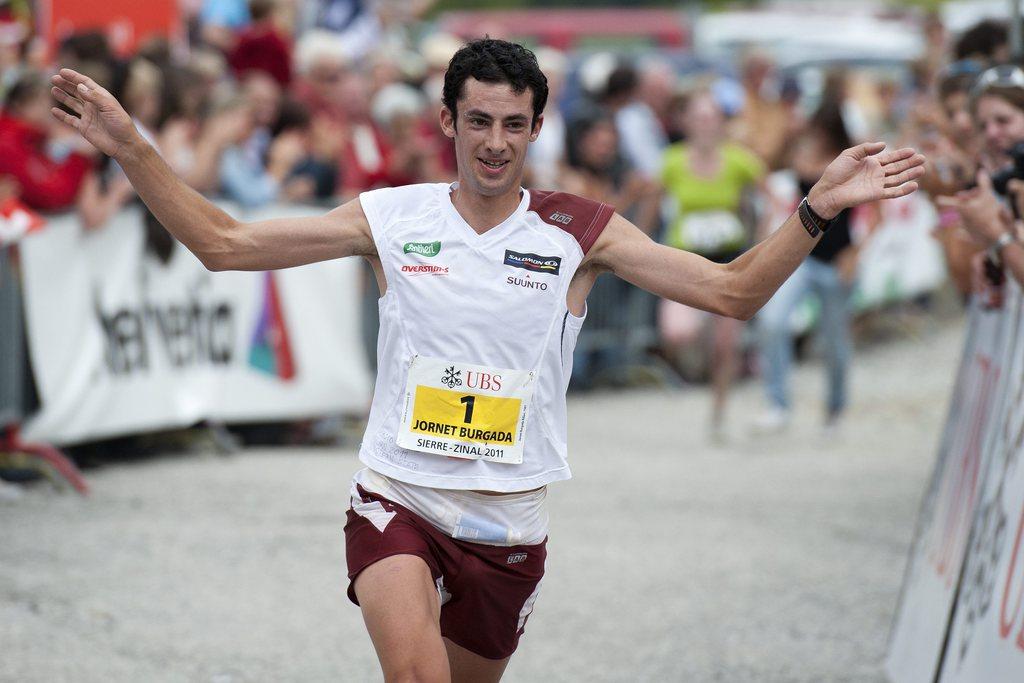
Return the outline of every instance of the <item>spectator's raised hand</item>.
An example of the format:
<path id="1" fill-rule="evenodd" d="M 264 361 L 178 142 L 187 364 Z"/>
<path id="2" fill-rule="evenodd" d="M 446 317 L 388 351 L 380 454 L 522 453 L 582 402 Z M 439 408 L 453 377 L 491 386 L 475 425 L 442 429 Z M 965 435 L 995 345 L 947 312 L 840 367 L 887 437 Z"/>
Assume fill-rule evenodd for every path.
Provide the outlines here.
<path id="1" fill-rule="evenodd" d="M 343 146 L 347 143 L 349 136 L 349 130 L 325 116 L 314 116 L 310 128 L 310 148 L 317 159 L 328 161 L 336 161 L 340 156 Z"/>
<path id="2" fill-rule="evenodd" d="M 268 171 L 282 178 L 306 155 L 306 137 L 298 131 L 286 131 L 279 134 L 271 144 L 268 154 Z"/>
<path id="3" fill-rule="evenodd" d="M 884 151 L 885 143 L 874 142 L 862 144 L 844 151 L 828 165 L 821 178 L 811 190 L 808 200 L 812 208 L 828 220 L 844 209 L 879 200 L 905 196 L 915 191 L 919 185 L 914 181 L 924 173 L 925 157 L 910 147 L 892 151 Z"/>
<path id="4" fill-rule="evenodd" d="M 204 126 L 203 133 L 203 139 L 220 148 L 242 142 L 250 133 L 253 127 L 251 111 L 245 107 L 236 107 L 213 115 Z"/>
<path id="5" fill-rule="evenodd" d="M 993 190 L 990 177 L 984 170 L 977 173 L 977 187 L 961 191 L 954 196 L 943 196 L 936 199 L 940 206 L 958 211 L 962 219 L 963 227 L 985 247 L 993 243 L 1012 225 L 1012 217 L 1006 209 L 999 201 Z"/>
<path id="6" fill-rule="evenodd" d="M 75 116 L 55 107 L 50 110 L 56 119 L 74 128 L 87 141 L 97 149 L 108 156 L 115 157 L 140 137 L 130 117 L 117 100 L 106 90 L 98 85 L 90 78 L 66 67 L 52 77 L 52 93 L 59 102 L 75 112 Z"/>

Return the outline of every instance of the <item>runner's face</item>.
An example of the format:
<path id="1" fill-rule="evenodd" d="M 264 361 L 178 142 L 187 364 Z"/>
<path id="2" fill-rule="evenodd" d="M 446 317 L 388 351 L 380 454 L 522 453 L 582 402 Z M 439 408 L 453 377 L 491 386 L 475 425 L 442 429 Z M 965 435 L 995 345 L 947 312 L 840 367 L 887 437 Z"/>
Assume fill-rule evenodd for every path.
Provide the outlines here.
<path id="1" fill-rule="evenodd" d="M 533 90 L 527 89 L 517 95 L 509 84 L 483 82 L 470 78 L 464 83 L 462 93 L 457 104 L 457 124 L 446 107 L 441 110 L 441 123 L 444 133 L 455 140 L 460 188 L 469 189 L 486 196 L 497 196 L 518 190 L 521 181 L 528 143 L 536 140 L 541 127 L 541 116 L 531 129 Z"/>

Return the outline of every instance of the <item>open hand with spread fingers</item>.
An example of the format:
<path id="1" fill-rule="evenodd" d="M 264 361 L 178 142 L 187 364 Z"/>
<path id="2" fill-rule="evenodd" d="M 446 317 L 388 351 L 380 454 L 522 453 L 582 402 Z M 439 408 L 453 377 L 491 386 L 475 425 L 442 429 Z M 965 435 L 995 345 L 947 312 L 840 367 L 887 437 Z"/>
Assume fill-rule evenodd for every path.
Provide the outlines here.
<path id="1" fill-rule="evenodd" d="M 127 112 L 111 94 L 88 77 L 71 69 L 64 68 L 50 79 L 53 85 L 51 91 L 57 101 L 64 105 L 77 115 L 72 115 L 54 106 L 51 111 L 55 118 L 77 130 L 82 137 L 104 154 L 115 158 L 141 138 Z"/>
<path id="2" fill-rule="evenodd" d="M 828 165 L 821 178 L 809 192 L 808 201 L 814 211 L 826 219 L 831 219 L 844 209 L 874 201 L 905 196 L 915 191 L 919 187 L 915 180 L 924 174 L 925 157 L 909 147 L 885 152 L 885 142 L 871 142 L 856 146 L 844 151 Z"/>

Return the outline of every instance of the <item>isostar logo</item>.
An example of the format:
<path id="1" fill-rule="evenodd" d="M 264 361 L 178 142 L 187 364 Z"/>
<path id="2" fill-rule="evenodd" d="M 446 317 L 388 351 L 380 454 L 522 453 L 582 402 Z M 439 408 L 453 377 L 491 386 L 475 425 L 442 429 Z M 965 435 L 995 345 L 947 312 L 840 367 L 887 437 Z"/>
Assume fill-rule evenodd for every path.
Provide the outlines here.
<path id="1" fill-rule="evenodd" d="M 402 265 L 400 269 L 403 274 L 412 275 L 420 275 L 424 274 L 433 275 L 449 275 L 449 266 L 425 265 Z"/>
<path id="2" fill-rule="evenodd" d="M 441 241 L 434 241 L 432 242 L 409 242 L 404 244 L 403 248 L 403 252 L 407 254 L 412 253 L 427 257 L 432 257 L 437 255 L 441 248 Z"/>
<path id="3" fill-rule="evenodd" d="M 250 344 L 248 361 L 250 366 L 261 372 L 275 376 L 284 381 L 292 380 L 297 374 L 289 337 L 275 280 L 272 272 L 264 272 L 263 299 L 258 320 Z"/>
<path id="4" fill-rule="evenodd" d="M 563 224 L 568 225 L 573 220 L 573 216 L 565 213 L 556 211 L 550 215 L 549 220 Z"/>
<path id="5" fill-rule="evenodd" d="M 530 253 L 521 253 L 510 250 L 505 250 L 504 264 L 534 272 L 558 275 L 560 267 L 561 257 L 543 256 Z"/>

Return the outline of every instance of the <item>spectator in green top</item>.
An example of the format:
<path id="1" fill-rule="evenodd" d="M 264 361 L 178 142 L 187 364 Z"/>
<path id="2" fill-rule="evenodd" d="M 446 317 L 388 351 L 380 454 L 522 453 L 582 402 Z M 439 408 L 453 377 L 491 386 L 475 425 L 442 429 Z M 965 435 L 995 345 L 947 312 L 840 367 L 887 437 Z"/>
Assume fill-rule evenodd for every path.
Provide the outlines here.
<path id="1" fill-rule="evenodd" d="M 752 244 L 753 234 L 750 224 L 742 219 L 744 200 L 765 175 L 765 166 L 755 154 L 726 139 L 725 115 L 711 92 L 702 90 L 692 94 L 682 110 L 682 127 L 686 134 L 685 141 L 671 146 L 664 152 L 661 177 L 673 211 L 664 239 L 666 244 L 699 254 L 716 262 L 725 263 L 734 259 Z M 739 364 L 738 349 L 742 322 L 721 316 L 712 316 L 712 338 L 711 377 L 713 388 L 713 404 L 710 422 L 710 433 L 713 440 L 723 441 L 726 398 Z M 680 347 L 692 337 L 693 326 L 685 323 L 695 317 L 695 312 L 675 302 L 663 301 L 658 315 L 667 357 L 676 358 Z"/>

